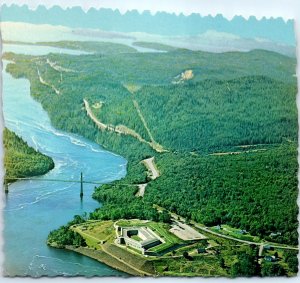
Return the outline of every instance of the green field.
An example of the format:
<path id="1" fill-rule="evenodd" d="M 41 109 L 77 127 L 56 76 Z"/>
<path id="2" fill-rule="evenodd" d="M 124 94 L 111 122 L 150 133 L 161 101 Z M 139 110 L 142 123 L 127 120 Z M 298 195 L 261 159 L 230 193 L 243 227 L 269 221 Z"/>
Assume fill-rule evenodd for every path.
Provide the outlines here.
<path id="1" fill-rule="evenodd" d="M 211 230 L 217 232 L 221 234 L 228 235 L 238 239 L 254 242 L 260 242 L 262 241 L 259 237 L 250 235 L 248 232 L 242 232 L 242 230 L 231 227 L 228 225 L 222 225 L 222 229 L 217 229 L 214 227 L 211 228 Z"/>

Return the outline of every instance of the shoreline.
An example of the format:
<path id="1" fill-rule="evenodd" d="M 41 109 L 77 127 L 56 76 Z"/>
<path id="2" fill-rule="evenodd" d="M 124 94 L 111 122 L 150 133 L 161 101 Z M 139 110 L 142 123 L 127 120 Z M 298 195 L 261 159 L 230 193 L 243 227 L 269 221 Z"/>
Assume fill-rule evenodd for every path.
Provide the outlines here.
<path id="1" fill-rule="evenodd" d="M 69 246 L 66 246 L 64 249 L 68 251 L 72 251 L 82 255 L 85 256 L 89 257 L 98 261 L 99 262 L 119 271 L 121 271 L 127 274 L 129 276 L 119 276 L 121 277 L 125 277 L 125 278 L 134 276 L 137 277 L 143 277 L 143 273 L 139 273 L 135 270 L 130 268 L 130 267 L 123 263 L 117 260 L 113 257 L 107 253 L 102 250 L 94 250 L 90 248 Z M 50 246 L 54 248 L 56 247 L 52 246 Z"/>
<path id="2" fill-rule="evenodd" d="M 101 250 L 93 251 L 95 250 L 91 249 L 80 247 L 79 248 L 68 246 L 60 250 L 75 252 L 89 258 L 94 259 L 112 269 L 118 271 L 124 272 L 124 275 L 112 275 L 110 276 L 127 278 L 133 276 L 143 276 L 143 274 L 136 271 L 125 264 L 115 260 L 113 257 Z M 125 161 L 122 165 L 127 166 L 128 162 L 126 158 L 121 155 L 106 149 L 103 145 L 96 142 L 90 139 L 79 133 L 73 133 L 65 130 L 65 129 L 54 126 L 50 117 L 50 123 L 52 127 L 56 130 L 64 132 L 69 137 L 76 136 L 89 142 L 95 143 L 99 148 L 102 152 L 102 150 L 112 155 L 120 157 Z M 15 79 L 23 79 L 29 82 L 30 88 L 28 95 L 41 106 L 47 115 L 49 115 L 47 111 L 43 107 L 42 103 L 36 99 L 36 98 L 32 93 L 31 87 L 32 85 L 31 80 L 27 77 L 17 78 L 10 72 L 5 68 L 2 70 Z M 51 157 L 41 152 L 40 153 L 48 157 L 53 161 L 54 167 L 50 169 L 46 172 L 38 175 L 30 176 L 31 177 L 35 177 L 42 176 L 48 173 L 53 170 L 56 165 L 52 157 Z M 15 63 L 9 59 L 5 59 L 4 62 L 7 61 L 9 65 L 9 63 Z M 49 247 L 58 249 L 59 248 L 53 245 L 48 245 Z M 97 207 L 101 207 L 101 202 L 94 200 L 98 203 Z M 120 179 L 118 178 L 108 182 L 108 184 Z M 9 184 L 20 181 L 21 180 L 15 180 L 14 182 L 10 182 Z M 19 136 L 23 141 L 23 136 Z M 92 152 L 96 149 L 91 148 Z M 128 174 L 126 169 L 126 174 L 123 178 Z M 27 181 L 27 177 L 23 179 Z M 94 212 L 93 208 L 90 212 Z M 76 214 L 73 212 L 73 216 Z M 93 199 L 91 195 L 91 199 Z M 49 229 L 48 235 L 50 231 Z"/>

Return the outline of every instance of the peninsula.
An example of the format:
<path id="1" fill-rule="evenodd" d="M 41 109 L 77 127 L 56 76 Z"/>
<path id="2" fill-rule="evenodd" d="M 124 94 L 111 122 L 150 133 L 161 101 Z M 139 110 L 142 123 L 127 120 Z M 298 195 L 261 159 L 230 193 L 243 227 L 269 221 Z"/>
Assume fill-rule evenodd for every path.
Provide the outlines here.
<path id="1" fill-rule="evenodd" d="M 3 134 L 3 140 L 5 152 L 4 159 L 4 165 L 6 170 L 4 178 L 4 183 L 6 184 L 14 182 L 18 180 L 26 178 L 45 174 L 46 173 L 54 168 L 54 164 L 53 159 L 37 151 L 31 147 L 23 140 L 13 132 L 6 128 L 5 127 Z"/>

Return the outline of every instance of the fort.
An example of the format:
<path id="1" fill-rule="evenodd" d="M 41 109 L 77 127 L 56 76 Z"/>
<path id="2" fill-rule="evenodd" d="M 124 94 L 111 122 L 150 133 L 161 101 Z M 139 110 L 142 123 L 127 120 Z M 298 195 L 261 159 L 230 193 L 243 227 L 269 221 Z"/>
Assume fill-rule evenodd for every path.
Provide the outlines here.
<path id="1" fill-rule="evenodd" d="M 143 227 L 124 227 L 116 226 L 117 240 L 117 244 L 129 246 L 140 251 L 144 254 L 149 249 L 153 247 L 161 244 L 166 242 L 148 227 L 147 226 Z"/>

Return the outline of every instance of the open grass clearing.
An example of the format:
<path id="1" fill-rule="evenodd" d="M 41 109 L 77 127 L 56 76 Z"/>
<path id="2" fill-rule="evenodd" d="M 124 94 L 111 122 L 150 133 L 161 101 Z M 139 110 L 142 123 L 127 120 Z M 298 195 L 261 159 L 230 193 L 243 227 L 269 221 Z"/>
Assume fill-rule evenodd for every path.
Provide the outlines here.
<path id="1" fill-rule="evenodd" d="M 113 238 L 115 231 L 113 224 L 113 221 L 103 221 L 99 222 L 90 222 L 92 223 L 87 222 L 81 225 L 77 225 L 74 229 L 76 231 L 86 238 L 89 241 L 98 243 L 99 242 L 107 241 L 108 239 Z"/>
<path id="2" fill-rule="evenodd" d="M 261 240 L 259 237 L 250 235 L 248 232 L 241 229 L 234 228 L 228 225 L 224 224 L 221 229 L 217 229 L 214 227 L 210 228 L 215 232 L 217 232 L 221 234 L 226 235 L 242 240 L 250 241 L 255 242 L 260 242 Z"/>

